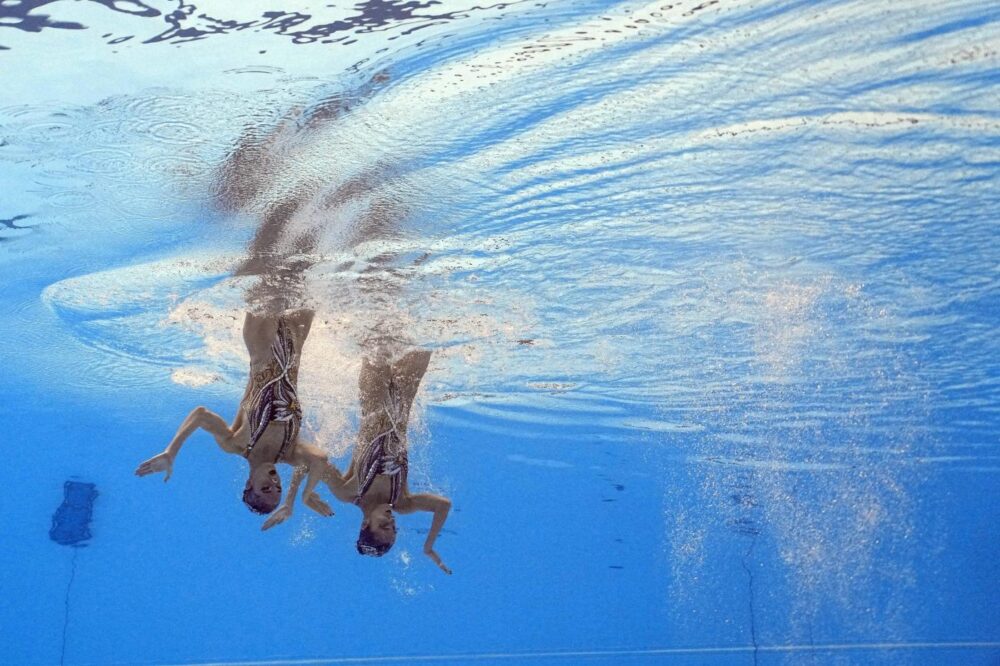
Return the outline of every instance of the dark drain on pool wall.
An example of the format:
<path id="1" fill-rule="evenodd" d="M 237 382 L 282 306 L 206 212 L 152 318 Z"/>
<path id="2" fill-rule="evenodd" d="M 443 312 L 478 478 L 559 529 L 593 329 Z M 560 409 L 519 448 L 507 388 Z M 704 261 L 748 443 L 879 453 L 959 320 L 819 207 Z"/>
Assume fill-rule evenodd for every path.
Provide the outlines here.
<path id="1" fill-rule="evenodd" d="M 51 540 L 62 545 L 77 547 L 84 547 L 91 537 L 90 526 L 92 519 L 94 502 L 98 495 L 95 484 L 87 482 L 68 480 L 64 483 L 64 499 L 53 515 L 49 535 Z"/>

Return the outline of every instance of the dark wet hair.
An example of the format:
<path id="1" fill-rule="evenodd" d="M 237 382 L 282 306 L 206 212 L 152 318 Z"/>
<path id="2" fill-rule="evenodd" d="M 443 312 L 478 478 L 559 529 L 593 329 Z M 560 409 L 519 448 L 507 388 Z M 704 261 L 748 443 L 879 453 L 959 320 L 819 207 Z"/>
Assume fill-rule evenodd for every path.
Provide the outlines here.
<path id="1" fill-rule="evenodd" d="M 395 539 L 384 541 L 372 530 L 368 526 L 363 526 L 360 531 L 356 546 L 359 554 L 375 557 L 381 557 L 393 547 Z"/>
<path id="2" fill-rule="evenodd" d="M 271 513 L 276 509 L 280 500 L 280 495 L 275 494 L 273 500 L 266 496 L 257 494 L 254 490 L 252 484 L 251 479 L 248 479 L 242 497 L 243 501 L 252 512 L 257 514 L 264 515 Z"/>

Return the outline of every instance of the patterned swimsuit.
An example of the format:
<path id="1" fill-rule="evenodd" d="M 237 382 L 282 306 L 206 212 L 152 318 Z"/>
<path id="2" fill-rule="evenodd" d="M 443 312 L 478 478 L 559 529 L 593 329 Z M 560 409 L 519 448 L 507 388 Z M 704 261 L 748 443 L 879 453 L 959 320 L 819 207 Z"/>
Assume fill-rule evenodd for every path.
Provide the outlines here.
<path id="1" fill-rule="evenodd" d="M 406 483 L 408 468 L 408 458 L 403 436 L 399 429 L 401 412 L 398 390 L 394 382 L 390 381 L 387 393 L 387 399 L 383 404 L 384 415 L 387 419 L 388 427 L 378 434 L 363 448 L 360 458 L 358 494 L 353 502 L 358 505 L 379 474 L 390 476 L 391 485 L 390 504 L 395 505 Z"/>
<path id="2" fill-rule="evenodd" d="M 294 342 L 284 317 L 280 317 L 275 338 L 271 346 L 272 360 L 268 367 L 253 376 L 254 391 L 249 403 L 245 408 L 250 425 L 252 429 L 245 455 L 247 458 L 272 421 L 284 422 L 284 437 L 275 462 L 283 458 L 292 442 L 296 439 L 301 421 L 302 415 L 294 384 L 294 369 L 296 357 L 294 349 Z"/>

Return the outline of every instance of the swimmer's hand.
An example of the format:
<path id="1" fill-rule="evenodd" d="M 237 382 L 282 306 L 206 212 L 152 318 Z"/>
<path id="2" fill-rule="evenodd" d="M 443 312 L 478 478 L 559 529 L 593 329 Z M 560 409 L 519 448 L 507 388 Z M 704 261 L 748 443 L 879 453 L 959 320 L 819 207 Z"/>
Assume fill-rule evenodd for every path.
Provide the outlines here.
<path id="1" fill-rule="evenodd" d="M 172 469 L 174 456 L 166 452 L 163 452 L 141 463 L 135 471 L 135 475 L 140 476 L 145 476 L 160 472 L 165 472 L 164 482 L 168 481 L 172 473 Z"/>
<path id="2" fill-rule="evenodd" d="M 445 565 L 438 554 L 431 548 L 425 547 L 424 551 L 427 556 L 434 562 L 445 574 L 450 575 L 452 574 L 452 570 Z"/>
<path id="3" fill-rule="evenodd" d="M 272 513 L 270 517 L 266 520 L 261 529 L 265 531 L 283 522 L 292 515 L 293 512 L 291 507 L 287 505 L 282 505 Z"/>
<path id="4" fill-rule="evenodd" d="M 315 493 L 309 493 L 304 498 L 304 504 L 317 513 L 325 517 L 329 517 L 334 515 L 332 508 Z"/>

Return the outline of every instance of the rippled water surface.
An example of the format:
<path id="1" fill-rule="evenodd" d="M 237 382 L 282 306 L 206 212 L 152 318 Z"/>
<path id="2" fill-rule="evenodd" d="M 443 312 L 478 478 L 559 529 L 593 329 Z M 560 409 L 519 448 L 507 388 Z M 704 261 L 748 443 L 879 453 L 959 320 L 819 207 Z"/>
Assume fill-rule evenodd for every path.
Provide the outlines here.
<path id="1" fill-rule="evenodd" d="M 8 664 L 325 663 L 367 657 L 485 660 L 722 663 L 995 663 L 1000 657 L 1000 440 L 1000 187 L 1000 12 L 989 2 L 451 2 L 269 3 L 3 0 L 0 4 L 0 261 L 9 477 L 0 630 Z M 252 280 L 233 275 L 255 238 L 271 227 L 279 230 L 268 251 L 279 268 L 301 270 L 303 301 L 318 314 L 303 356 L 300 385 L 308 435 L 342 462 L 356 434 L 360 355 L 373 322 L 392 322 L 408 343 L 435 350 L 411 420 L 411 485 L 451 497 L 453 510 L 437 548 L 455 573 L 445 578 L 420 552 L 430 519 L 405 516 L 396 548 L 380 561 L 355 555 L 356 515 L 343 504 L 329 520 L 299 509 L 287 523 L 265 534 L 238 501 L 244 471 L 200 434 L 186 447 L 169 485 L 131 476 L 135 465 L 165 445 L 189 409 L 202 403 L 230 418 L 242 394 L 248 362 L 239 329 Z M 96 487 L 87 548 L 61 546 L 45 537 L 61 501 L 75 511 L 67 479 Z"/>

